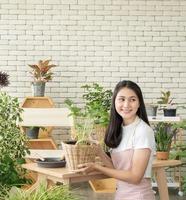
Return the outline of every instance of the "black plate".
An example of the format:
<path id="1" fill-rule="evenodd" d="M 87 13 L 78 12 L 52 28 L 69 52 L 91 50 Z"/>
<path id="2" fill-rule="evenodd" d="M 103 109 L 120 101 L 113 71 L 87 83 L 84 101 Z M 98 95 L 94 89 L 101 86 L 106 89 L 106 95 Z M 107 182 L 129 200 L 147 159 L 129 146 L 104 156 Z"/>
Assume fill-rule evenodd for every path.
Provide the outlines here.
<path id="1" fill-rule="evenodd" d="M 66 162 L 65 160 L 61 160 L 61 158 L 45 158 L 45 160 L 43 161 L 39 159 L 36 160 L 37 163 L 39 167 L 50 168 L 56 168 L 65 167 L 66 163 Z"/>

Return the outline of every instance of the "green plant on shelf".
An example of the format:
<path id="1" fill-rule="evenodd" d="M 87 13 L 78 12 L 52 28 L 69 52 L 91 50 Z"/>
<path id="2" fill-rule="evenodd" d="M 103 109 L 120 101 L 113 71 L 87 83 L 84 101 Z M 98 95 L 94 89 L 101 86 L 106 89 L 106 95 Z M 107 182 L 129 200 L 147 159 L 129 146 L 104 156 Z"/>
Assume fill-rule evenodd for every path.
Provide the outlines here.
<path id="1" fill-rule="evenodd" d="M 157 102 L 159 105 L 161 110 L 162 109 L 171 109 L 182 108 L 186 108 L 185 105 L 186 103 L 176 103 L 175 104 L 174 99 L 175 98 L 171 97 L 171 92 L 169 91 L 161 91 L 161 96 Z"/>

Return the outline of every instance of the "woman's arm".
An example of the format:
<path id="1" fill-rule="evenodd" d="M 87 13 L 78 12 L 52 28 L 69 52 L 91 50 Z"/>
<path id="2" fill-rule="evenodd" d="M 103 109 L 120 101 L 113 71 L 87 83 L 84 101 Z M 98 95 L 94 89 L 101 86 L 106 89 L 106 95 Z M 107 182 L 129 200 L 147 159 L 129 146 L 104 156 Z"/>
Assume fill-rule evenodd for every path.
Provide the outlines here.
<path id="1" fill-rule="evenodd" d="M 128 182 L 129 183 L 136 184 L 140 183 L 140 182 L 144 175 L 150 157 L 150 153 L 151 153 L 150 149 L 137 149 L 139 150 L 135 150 L 134 153 L 132 163 L 132 168 L 129 170 L 119 170 L 107 167 L 102 166 L 94 163 L 89 163 L 81 165 L 81 167 L 85 167 L 84 170 L 85 173 L 88 173 L 95 170 L 99 171 L 108 176 L 111 177 L 124 181 Z"/>

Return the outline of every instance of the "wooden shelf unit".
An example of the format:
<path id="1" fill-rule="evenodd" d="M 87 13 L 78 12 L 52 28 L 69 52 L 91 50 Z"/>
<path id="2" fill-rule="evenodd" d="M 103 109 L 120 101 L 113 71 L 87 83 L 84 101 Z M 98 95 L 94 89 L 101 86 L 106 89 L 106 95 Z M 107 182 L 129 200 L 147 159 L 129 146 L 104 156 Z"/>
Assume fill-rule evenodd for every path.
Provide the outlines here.
<path id="1" fill-rule="evenodd" d="M 45 97 L 47 96 L 43 97 L 26 97 L 21 105 L 22 108 L 53 108 L 55 107 L 54 104 L 53 100 L 49 97 Z M 41 130 L 40 128 L 39 134 L 39 138 L 46 138 L 50 137 L 50 135 L 52 131 L 53 127 L 49 127 L 45 128 L 45 130 Z M 25 128 L 22 129 L 25 131 Z"/>

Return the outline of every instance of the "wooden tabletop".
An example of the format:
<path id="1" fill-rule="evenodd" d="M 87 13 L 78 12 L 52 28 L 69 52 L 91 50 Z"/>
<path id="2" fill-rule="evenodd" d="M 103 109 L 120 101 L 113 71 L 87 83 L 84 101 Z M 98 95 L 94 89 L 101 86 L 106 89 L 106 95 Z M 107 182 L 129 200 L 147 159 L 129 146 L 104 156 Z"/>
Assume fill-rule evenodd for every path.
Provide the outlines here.
<path id="1" fill-rule="evenodd" d="M 37 172 L 43 174 L 47 174 L 47 175 L 56 177 L 64 179 L 79 177 L 86 176 L 81 173 L 78 173 L 74 171 L 69 171 L 68 168 L 46 168 L 38 167 L 37 163 L 26 163 L 28 164 L 23 164 L 22 167 L 29 170 Z M 154 160 L 153 164 L 153 168 L 167 167 L 170 166 L 177 166 L 181 164 L 181 161 L 177 160 Z M 104 175 L 99 172 L 95 172 L 88 174 L 96 179 L 96 177 L 102 178 L 106 178 L 107 176 Z"/>
<path id="2" fill-rule="evenodd" d="M 179 160 L 156 160 L 156 158 L 153 162 L 152 168 L 153 167 L 154 168 L 163 167 L 176 166 L 181 165 L 181 161 Z"/>

